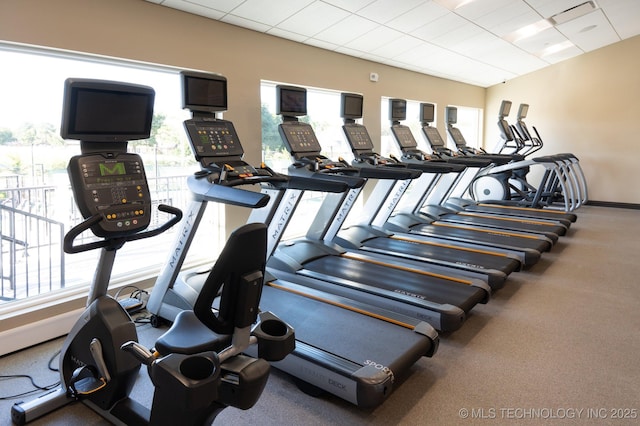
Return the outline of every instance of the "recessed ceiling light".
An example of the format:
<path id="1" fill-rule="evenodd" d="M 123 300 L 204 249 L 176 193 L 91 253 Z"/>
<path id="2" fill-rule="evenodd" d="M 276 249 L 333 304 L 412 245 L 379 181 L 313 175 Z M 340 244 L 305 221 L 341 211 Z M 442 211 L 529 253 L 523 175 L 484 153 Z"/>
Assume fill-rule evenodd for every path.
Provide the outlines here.
<path id="1" fill-rule="evenodd" d="M 547 19 L 543 19 L 521 28 L 506 35 L 502 37 L 507 41 L 514 43 L 518 41 L 535 35 L 553 26 Z"/>

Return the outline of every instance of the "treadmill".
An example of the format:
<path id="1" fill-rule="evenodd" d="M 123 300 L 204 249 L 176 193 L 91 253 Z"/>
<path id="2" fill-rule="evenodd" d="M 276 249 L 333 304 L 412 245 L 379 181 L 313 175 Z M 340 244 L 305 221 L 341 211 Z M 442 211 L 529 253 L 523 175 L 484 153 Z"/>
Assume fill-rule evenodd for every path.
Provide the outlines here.
<path id="1" fill-rule="evenodd" d="M 317 393 L 323 390 L 360 407 L 374 407 L 382 403 L 392 391 L 399 378 L 405 375 L 416 361 L 425 356 L 430 357 L 436 352 L 439 340 L 437 333 L 430 325 L 422 321 L 310 288 L 304 285 L 314 279 L 301 277 L 295 281 L 268 276 L 265 280 L 260 301 L 260 310 L 282 313 L 279 317 L 295 328 L 295 350 L 281 361 L 273 362 L 273 366 L 290 374 L 303 391 Z M 344 183 L 293 178 L 275 173 L 267 167 L 255 168 L 242 160 L 243 151 L 233 123 L 215 117 L 215 112 L 226 110 L 226 79 L 218 75 L 190 71 L 181 73 L 184 107 L 192 110 L 193 118 L 185 122 L 185 128 L 195 156 L 201 169 L 188 179 L 189 188 L 193 195 L 193 200 L 185 213 L 177 236 L 148 301 L 147 308 L 154 316 L 152 323 L 157 326 L 161 319 L 173 321 L 179 312 L 192 306 L 210 272 L 200 270 L 180 271 L 207 204 L 213 201 L 259 209 L 273 207 L 268 191 L 279 192 L 278 188 L 297 187 L 315 189 L 320 185 L 326 190 L 346 190 Z M 257 192 L 239 187 L 254 184 L 263 185 L 263 191 Z"/>
<path id="2" fill-rule="evenodd" d="M 341 228 L 337 234 L 333 233 L 325 235 L 325 239 L 332 241 L 345 248 L 353 248 L 426 262 L 476 274 L 486 275 L 486 280 L 493 291 L 503 287 L 506 279 L 509 274 L 520 269 L 521 264 L 516 255 L 485 250 L 465 248 L 454 244 L 433 241 L 403 233 L 392 233 L 372 223 L 380 212 L 393 210 L 412 182 L 386 179 L 377 181 L 373 190 L 369 195 L 358 223 L 344 228 L 333 223 L 332 230 Z M 374 147 L 366 127 L 354 121 L 362 117 L 363 101 L 362 95 L 350 93 L 341 93 L 341 115 L 344 120 L 343 131 L 355 157 L 352 165 L 357 168 L 406 166 L 398 163 L 393 159 L 383 157 L 373 151 Z M 422 164 L 412 164 L 410 167 L 420 169 L 431 182 L 435 173 L 448 173 L 453 166 L 446 163 L 429 162 Z"/>
<path id="3" fill-rule="evenodd" d="M 428 207 L 427 213 L 436 217 L 441 221 L 466 224 L 477 226 L 543 235 L 550 239 L 555 243 L 559 237 L 566 234 L 567 226 L 556 221 L 536 220 L 525 218 L 512 217 L 508 218 L 502 215 L 494 215 L 475 212 L 467 212 L 461 209 L 454 210 L 445 204 L 446 199 L 442 199 L 438 205 Z M 435 119 L 435 104 L 421 102 L 420 106 L 422 127 L 423 133 L 435 153 L 447 156 L 446 145 L 437 128 L 429 126 Z M 470 158 L 477 160 L 487 160 L 494 164 L 505 164 L 513 161 L 513 156 L 509 155 L 487 155 Z M 459 160 L 468 161 L 466 156 Z M 448 158 L 453 157 L 449 154 Z"/>
<path id="4" fill-rule="evenodd" d="M 440 194 L 434 194 L 433 186 L 415 191 L 419 193 L 389 216 L 384 224 L 385 229 L 394 232 L 408 232 L 456 242 L 465 246 L 475 248 L 481 247 L 493 250 L 505 250 L 517 254 L 523 266 L 528 267 L 538 262 L 542 252 L 548 251 L 554 242 L 546 237 L 519 232 L 468 226 L 443 222 L 422 212 L 423 206 L 432 204 L 434 199 L 440 201 L 444 196 Z M 429 154 L 417 149 L 417 143 L 409 127 L 400 124 L 400 120 L 406 119 L 406 100 L 391 99 L 390 104 L 390 111 L 392 122 L 391 131 L 402 151 L 402 161 L 409 164 L 416 163 L 423 163 L 431 158 Z M 438 185 L 446 191 L 451 185 L 443 185 L 440 178 Z M 456 162 L 464 159 L 451 159 Z M 472 163 L 476 159 L 469 159 Z"/>
<path id="5" fill-rule="evenodd" d="M 447 200 L 447 204 L 453 206 L 453 208 L 462 208 L 467 211 L 471 211 L 518 217 L 527 217 L 535 219 L 546 219 L 558 221 L 568 227 L 577 220 L 577 215 L 573 213 L 569 213 L 558 210 L 538 208 L 504 204 L 481 203 L 468 199 L 457 199 L 455 200 Z M 460 129 L 454 126 L 457 122 L 457 108 L 449 106 L 446 110 L 447 133 L 454 142 L 457 148 L 463 155 L 480 156 L 486 155 L 485 151 L 479 151 L 472 148 L 467 145 L 466 140 Z M 519 108 L 518 121 L 518 125 L 523 126 L 524 124 L 520 111 L 523 108 Z M 521 130 L 526 131 L 526 127 Z M 534 152 L 532 149 L 529 153 Z"/>
<path id="6" fill-rule="evenodd" d="M 325 283 L 315 289 L 358 300 L 426 321 L 440 331 L 453 331 L 459 328 L 470 310 L 478 303 L 486 303 L 490 295 L 490 288 L 485 282 L 451 275 L 451 269 L 427 265 L 421 262 L 353 249 L 345 249 L 323 238 L 328 228 L 332 226 L 337 217 L 348 214 L 349 208 L 341 202 L 346 198 L 352 202 L 357 198 L 364 182 L 361 171 L 343 162 L 335 162 L 321 155 L 321 147 L 310 124 L 298 121 L 297 116 L 306 115 L 306 88 L 279 85 L 276 89 L 277 97 L 277 113 L 283 116 L 283 122 L 279 126 L 279 132 L 294 162 L 289 168 L 290 175 L 314 178 L 330 176 L 349 185 L 351 189 L 345 194 L 328 194 L 304 237 L 280 242 L 284 230 L 293 216 L 304 191 L 289 189 L 282 194 L 283 208 L 273 217 L 268 217 L 255 209 L 250 219 L 269 224 L 273 250 L 266 267 L 281 279 L 293 279 L 297 276 L 311 277 Z M 415 174 L 415 170 L 401 169 L 368 169 L 366 177 L 403 175 L 405 180 Z"/>

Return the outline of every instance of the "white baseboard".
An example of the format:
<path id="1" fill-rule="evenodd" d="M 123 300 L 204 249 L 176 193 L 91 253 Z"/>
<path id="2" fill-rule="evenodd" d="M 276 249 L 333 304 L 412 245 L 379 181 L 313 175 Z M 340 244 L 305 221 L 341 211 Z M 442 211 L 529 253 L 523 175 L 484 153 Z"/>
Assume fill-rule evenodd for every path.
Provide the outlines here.
<path id="1" fill-rule="evenodd" d="M 0 332 L 0 356 L 20 350 L 63 335 L 67 334 L 85 308 L 72 311 L 22 326 Z"/>

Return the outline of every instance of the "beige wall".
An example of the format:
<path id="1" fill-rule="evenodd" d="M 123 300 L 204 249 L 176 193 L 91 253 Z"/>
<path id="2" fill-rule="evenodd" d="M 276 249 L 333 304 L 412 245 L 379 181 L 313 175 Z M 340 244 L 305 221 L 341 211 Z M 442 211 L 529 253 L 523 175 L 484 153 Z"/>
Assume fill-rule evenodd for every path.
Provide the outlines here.
<path id="1" fill-rule="evenodd" d="M 546 145 L 541 153 L 572 152 L 579 157 L 589 183 L 589 198 L 593 200 L 628 203 L 640 203 L 640 143 L 637 139 L 640 132 L 640 54 L 640 35 L 615 44 L 580 56 L 505 83 L 491 87 L 487 91 L 485 117 L 485 139 L 491 147 L 499 138 L 496 122 L 500 102 L 504 99 L 512 100 L 513 104 L 509 122 L 514 123 L 519 103 L 528 103 L 530 107 L 526 121 L 529 127 L 536 125 Z"/>

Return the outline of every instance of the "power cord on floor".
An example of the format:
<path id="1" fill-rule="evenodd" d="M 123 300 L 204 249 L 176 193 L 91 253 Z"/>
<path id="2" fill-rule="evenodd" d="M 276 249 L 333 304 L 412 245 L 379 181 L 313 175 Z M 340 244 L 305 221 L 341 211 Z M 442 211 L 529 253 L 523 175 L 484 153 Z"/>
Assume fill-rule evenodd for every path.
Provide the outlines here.
<path id="1" fill-rule="evenodd" d="M 34 389 L 17 394 L 6 396 L 0 396 L 0 400 L 10 400 L 33 394 L 34 393 L 42 391 L 48 391 L 56 388 L 60 385 L 60 381 L 49 385 L 43 386 L 36 384 L 32 376 L 21 374 L 16 375 L 0 375 L 0 380 L 23 379 L 29 379 Z M 60 352 L 61 351 L 57 351 L 49 360 L 47 364 L 49 370 L 56 372 L 60 370 L 52 366 L 53 361 L 59 356 Z"/>

